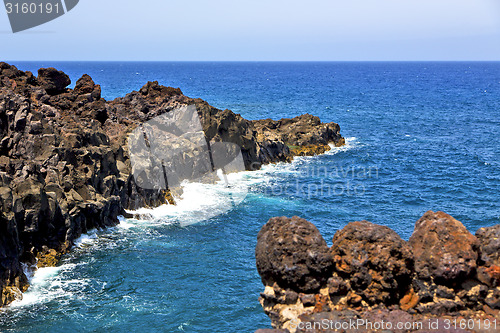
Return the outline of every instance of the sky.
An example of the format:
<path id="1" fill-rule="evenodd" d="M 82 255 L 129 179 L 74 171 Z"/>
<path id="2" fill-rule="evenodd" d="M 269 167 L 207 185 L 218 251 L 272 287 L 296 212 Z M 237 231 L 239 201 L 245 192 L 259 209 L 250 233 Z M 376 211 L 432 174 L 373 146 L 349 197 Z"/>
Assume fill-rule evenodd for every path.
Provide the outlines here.
<path id="1" fill-rule="evenodd" d="M 0 60 L 103 61 L 421 61 L 500 60 L 500 0 L 276 0 L 168 0 L 114 1 L 80 0 L 79 4 L 70 12 L 52 21 L 24 32 L 12 34 L 6 12 L 0 8 Z"/>

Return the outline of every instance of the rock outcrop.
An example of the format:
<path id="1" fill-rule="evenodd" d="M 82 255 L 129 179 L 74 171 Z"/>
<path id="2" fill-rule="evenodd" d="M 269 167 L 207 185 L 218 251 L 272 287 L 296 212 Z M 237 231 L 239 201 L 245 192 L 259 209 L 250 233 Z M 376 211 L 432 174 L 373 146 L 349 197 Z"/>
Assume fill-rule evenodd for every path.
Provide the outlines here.
<path id="1" fill-rule="evenodd" d="M 139 90 L 112 101 L 106 101 L 101 96 L 101 87 L 85 74 L 76 83 L 74 89 L 70 89 L 71 80 L 66 74 L 53 68 L 40 69 L 37 76 L 0 62 L 0 306 L 10 303 L 29 287 L 22 266 L 54 266 L 61 256 L 71 248 L 76 238 L 91 229 L 117 225 L 119 214 L 124 214 L 124 209 L 161 205 L 173 200 L 168 190 L 149 190 L 138 187 L 131 174 L 130 158 L 126 143 L 128 134 L 142 123 L 182 105 L 195 105 L 201 120 L 207 141 L 223 141 L 235 143 L 241 147 L 246 169 L 259 169 L 262 164 L 290 160 L 293 155 L 288 146 L 298 142 L 305 146 L 319 142 L 323 144 L 342 144 L 337 124 L 323 124 L 318 121 L 313 122 L 301 117 L 282 121 L 310 131 L 310 142 L 298 131 L 292 131 L 285 137 L 259 140 L 255 124 L 228 110 L 218 110 L 200 99 L 193 99 L 183 95 L 180 89 L 160 86 L 157 82 L 149 82 Z M 325 126 L 335 131 L 325 130 Z"/>
<path id="2" fill-rule="evenodd" d="M 319 117 L 308 114 L 306 114 L 290 119 L 282 119 L 277 121 L 270 119 L 257 120 L 252 122 L 257 132 L 257 140 L 260 142 L 285 142 L 290 149 L 291 153 L 295 156 L 310 156 L 320 154 L 330 150 L 329 143 L 337 146 L 341 146 L 345 144 L 345 140 L 340 134 L 340 128 L 338 124 L 332 123 L 322 124 Z"/>
<path id="3" fill-rule="evenodd" d="M 414 232 L 409 241 L 404 241 L 390 228 L 365 221 L 353 222 L 335 233 L 332 245 L 329 250 L 317 229 L 309 222 L 297 217 L 291 219 L 283 217 L 270 219 L 258 235 L 256 251 L 256 265 L 266 288 L 259 299 L 277 332 L 281 330 L 292 332 L 433 332 L 497 332 L 500 328 L 500 292 L 499 281 L 500 225 L 479 229 L 474 237 L 458 220 L 445 213 L 429 211 L 416 222 Z M 396 328 L 398 323 L 410 325 L 403 329 Z M 372 327 L 385 321 L 385 326 Z M 455 321 L 457 326 L 449 325 Z"/>

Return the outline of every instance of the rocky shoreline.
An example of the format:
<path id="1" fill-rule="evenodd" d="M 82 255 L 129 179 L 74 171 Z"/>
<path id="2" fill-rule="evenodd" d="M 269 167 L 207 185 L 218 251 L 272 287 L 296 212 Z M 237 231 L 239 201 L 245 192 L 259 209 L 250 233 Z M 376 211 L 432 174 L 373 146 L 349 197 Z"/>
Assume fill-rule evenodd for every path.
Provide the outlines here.
<path id="1" fill-rule="evenodd" d="M 270 219 L 259 232 L 256 250 L 256 265 L 265 288 L 259 299 L 275 330 L 258 330 L 259 333 L 273 332 L 500 332 L 500 225 L 479 229 L 474 236 L 458 221 L 446 213 L 428 211 L 416 222 L 414 231 L 408 242 L 403 240 L 390 228 L 365 221 L 353 222 L 335 233 L 332 246 L 329 247 L 314 224 L 298 217 L 278 217 Z"/>
<path id="2" fill-rule="evenodd" d="M 71 249 L 75 240 L 90 229 L 110 227 L 118 223 L 118 216 L 124 214 L 124 210 L 142 207 L 155 207 L 172 201 L 171 194 L 165 190 L 145 190 L 137 186 L 131 174 L 130 158 L 126 143 L 127 135 L 140 124 L 182 105 L 196 105 L 207 141 L 231 142 L 240 146 L 246 170 L 254 170 L 265 164 L 291 160 L 294 155 L 313 155 L 330 149 L 329 143 L 339 146 L 344 144 L 338 124 L 322 124 L 317 116 L 305 115 L 293 119 L 249 121 L 228 110 L 219 110 L 200 99 L 193 99 L 183 95 L 180 89 L 162 86 L 155 82 L 149 82 L 139 90 L 109 102 L 101 97 L 101 88 L 87 75 L 81 76 L 73 89 L 66 88 L 72 83 L 68 75 L 53 68 L 40 69 L 37 76 L 5 63 L 0 63 L 0 188 L 0 307 L 20 298 L 29 285 L 22 266 L 40 267 L 56 265 L 62 255 Z"/>

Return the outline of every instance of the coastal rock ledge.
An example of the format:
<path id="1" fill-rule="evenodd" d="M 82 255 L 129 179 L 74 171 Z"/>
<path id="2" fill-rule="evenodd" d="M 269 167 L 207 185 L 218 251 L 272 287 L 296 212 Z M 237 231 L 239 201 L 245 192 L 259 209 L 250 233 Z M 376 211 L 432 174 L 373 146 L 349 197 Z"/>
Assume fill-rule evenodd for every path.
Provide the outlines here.
<path id="1" fill-rule="evenodd" d="M 258 235 L 256 250 L 256 265 L 265 288 L 259 299 L 275 330 L 259 330 L 255 333 L 274 332 L 447 332 L 500 332 L 500 225 L 481 228 L 473 236 L 462 223 L 445 213 L 428 211 L 416 222 L 414 231 L 408 242 L 403 240 L 390 228 L 365 221 L 353 222 L 335 233 L 330 248 L 314 224 L 298 217 L 272 217 L 262 228 Z"/>
<path id="2" fill-rule="evenodd" d="M 145 190 L 137 186 L 131 174 L 130 156 L 126 142 L 128 134 L 144 122 L 184 105 L 196 105 L 207 141 L 235 143 L 240 147 L 247 171 L 259 169 L 262 164 L 291 160 L 294 155 L 314 154 L 330 149 L 330 145 L 344 145 L 338 124 L 332 123 L 321 123 L 318 117 L 303 115 L 292 119 L 249 121 L 230 111 L 216 109 L 203 100 L 190 98 L 182 94 L 180 89 L 162 86 L 155 82 L 149 82 L 140 89 L 112 101 L 107 101 L 101 97 L 101 87 L 95 83 L 89 75 L 83 75 L 76 83 L 74 89 L 68 89 L 71 81 L 68 75 L 53 68 L 40 68 L 37 76 L 2 62 L 0 70 L 0 307 L 20 298 L 29 285 L 25 271 L 36 267 L 53 266 L 57 264 L 61 256 L 73 246 L 76 239 L 91 229 L 108 227 L 118 224 L 118 215 L 125 215 L 125 209 L 135 209 L 141 207 L 153 207 L 172 202 L 172 197 L 167 190 Z"/>

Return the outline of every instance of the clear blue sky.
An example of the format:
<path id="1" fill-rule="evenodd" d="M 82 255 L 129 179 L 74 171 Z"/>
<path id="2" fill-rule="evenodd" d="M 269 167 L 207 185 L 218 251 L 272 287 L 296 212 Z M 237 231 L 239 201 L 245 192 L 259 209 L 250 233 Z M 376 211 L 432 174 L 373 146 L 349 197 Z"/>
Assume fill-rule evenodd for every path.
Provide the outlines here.
<path id="1" fill-rule="evenodd" d="M 6 12 L 0 9 L 0 59 L 5 60 L 198 60 L 248 60 L 252 61 L 271 60 L 500 60 L 500 0 L 241 0 L 172 0 L 112 1 L 80 0 L 79 4 L 67 14 L 53 21 L 25 32 L 11 34 Z"/>

